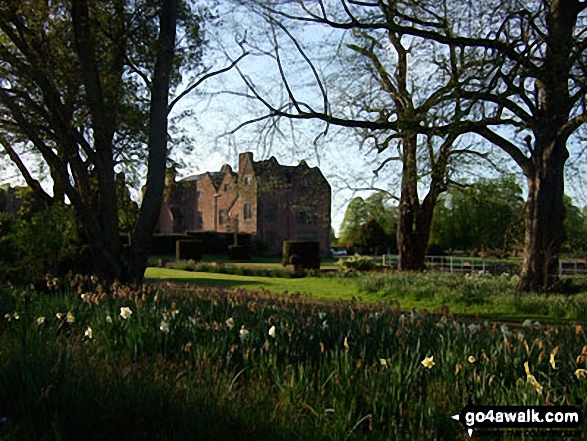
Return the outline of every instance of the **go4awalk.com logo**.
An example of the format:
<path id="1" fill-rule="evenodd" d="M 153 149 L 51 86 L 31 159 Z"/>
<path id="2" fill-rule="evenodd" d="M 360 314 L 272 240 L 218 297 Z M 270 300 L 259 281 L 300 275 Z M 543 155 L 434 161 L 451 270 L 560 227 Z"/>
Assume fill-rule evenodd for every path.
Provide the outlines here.
<path id="1" fill-rule="evenodd" d="M 570 430 L 577 429 L 583 421 L 582 410 L 574 406 L 479 406 L 468 404 L 460 413 L 452 416 L 452 418 L 464 425 L 471 438 L 474 430 L 480 429 L 484 430 L 507 429 L 536 429 L 540 431 L 568 429 Z"/>

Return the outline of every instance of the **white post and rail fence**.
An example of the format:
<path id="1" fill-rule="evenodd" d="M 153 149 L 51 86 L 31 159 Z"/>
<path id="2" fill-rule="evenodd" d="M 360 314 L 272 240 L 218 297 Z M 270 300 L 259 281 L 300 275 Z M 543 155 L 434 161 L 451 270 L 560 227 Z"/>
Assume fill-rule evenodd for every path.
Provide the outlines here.
<path id="1" fill-rule="evenodd" d="M 506 273 L 513 275 L 520 272 L 521 263 L 514 263 L 495 259 L 471 258 L 455 256 L 426 256 L 426 264 L 429 269 L 446 272 L 461 272 L 465 273 L 486 272 L 495 275 Z M 587 276 L 587 259 L 575 259 L 573 260 L 559 260 L 559 276 Z M 397 255 L 385 254 L 381 257 L 383 266 L 392 267 L 397 267 L 398 259 Z"/>

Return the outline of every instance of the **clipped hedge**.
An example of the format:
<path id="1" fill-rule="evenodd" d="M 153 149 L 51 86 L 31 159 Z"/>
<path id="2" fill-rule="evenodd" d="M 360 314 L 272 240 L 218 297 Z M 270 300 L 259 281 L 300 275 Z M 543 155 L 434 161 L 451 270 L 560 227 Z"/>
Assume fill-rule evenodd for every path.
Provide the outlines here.
<path id="1" fill-rule="evenodd" d="M 229 251 L 229 260 L 250 260 L 252 256 L 252 250 L 250 246 L 242 245 L 232 245 L 228 247 Z"/>
<path id="2" fill-rule="evenodd" d="M 204 249 L 202 242 L 193 240 L 177 240 L 176 245 L 176 261 L 188 260 L 192 260 L 197 262 L 202 260 L 203 253 Z"/>
<path id="3" fill-rule="evenodd" d="M 283 242 L 283 249 L 282 266 L 293 265 L 295 269 L 320 269 L 320 245 L 318 241 L 298 240 L 287 240 Z"/>
<path id="4" fill-rule="evenodd" d="M 151 254 L 157 255 L 174 254 L 176 251 L 176 243 L 178 240 L 187 239 L 187 236 L 182 234 L 154 234 L 152 240 Z"/>

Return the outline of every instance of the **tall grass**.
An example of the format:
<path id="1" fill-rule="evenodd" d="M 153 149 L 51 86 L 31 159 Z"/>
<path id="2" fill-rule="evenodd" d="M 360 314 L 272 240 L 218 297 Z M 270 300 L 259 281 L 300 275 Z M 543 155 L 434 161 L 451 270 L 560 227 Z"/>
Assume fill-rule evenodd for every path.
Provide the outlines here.
<path id="1" fill-rule="evenodd" d="M 466 439 L 465 431 L 449 416 L 459 412 L 471 397 L 477 404 L 512 405 L 582 403 L 587 397 L 587 381 L 573 375 L 577 368 L 585 368 L 586 336 L 581 326 L 554 327 L 535 326 L 506 329 L 492 323 L 460 323 L 446 310 L 444 316 L 401 313 L 391 302 L 369 305 L 347 302 L 316 303 L 306 299 L 272 295 L 265 292 L 167 285 L 147 286 L 138 291 L 121 285 L 104 286 L 87 278 L 71 277 L 45 292 L 11 287 L 0 288 L 0 417 L 9 419 L 0 437 L 19 440 L 68 439 L 225 439 L 312 440 Z M 525 362 L 544 389 L 541 393 L 526 381 Z M 420 362 L 430 355 L 436 364 L 428 370 Z M 550 354 L 557 346 L 556 370 L 549 364 Z"/>

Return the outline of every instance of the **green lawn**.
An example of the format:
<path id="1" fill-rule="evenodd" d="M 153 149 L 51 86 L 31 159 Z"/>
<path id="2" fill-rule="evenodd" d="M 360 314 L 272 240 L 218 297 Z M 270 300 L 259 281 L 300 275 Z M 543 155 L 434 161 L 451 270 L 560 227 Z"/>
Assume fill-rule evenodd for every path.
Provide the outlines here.
<path id="1" fill-rule="evenodd" d="M 357 297 L 358 293 L 355 282 L 344 279 L 310 277 L 293 279 L 280 278 L 243 276 L 216 273 L 194 272 L 164 268 L 148 268 L 144 277 L 155 279 L 163 279 L 176 282 L 188 282 L 200 285 L 225 287 L 242 288 L 253 290 L 264 289 L 277 294 L 287 293 L 291 294 L 298 293 L 318 299 L 339 300 L 350 300 L 353 296 Z M 361 300 L 367 302 L 373 302 L 377 300 L 375 295 L 362 296 Z"/>
<path id="2" fill-rule="evenodd" d="M 438 312 L 448 309 L 455 314 L 481 319 L 520 322 L 529 319 L 543 323 L 564 323 L 582 321 L 587 318 L 587 296 L 584 289 L 573 295 L 551 295 L 527 294 L 520 296 L 514 290 L 516 280 L 505 277 L 467 277 L 460 274 L 438 273 L 398 273 L 394 272 L 367 274 L 349 278 L 335 277 L 308 277 L 296 279 L 233 275 L 187 271 L 164 268 L 148 268 L 145 275 L 149 279 L 157 279 L 192 285 L 247 289 L 252 290 L 263 289 L 275 294 L 299 294 L 312 299 L 332 301 L 355 299 L 360 302 L 373 303 L 384 301 L 405 310 L 410 310 L 415 307 L 421 311 Z"/>

